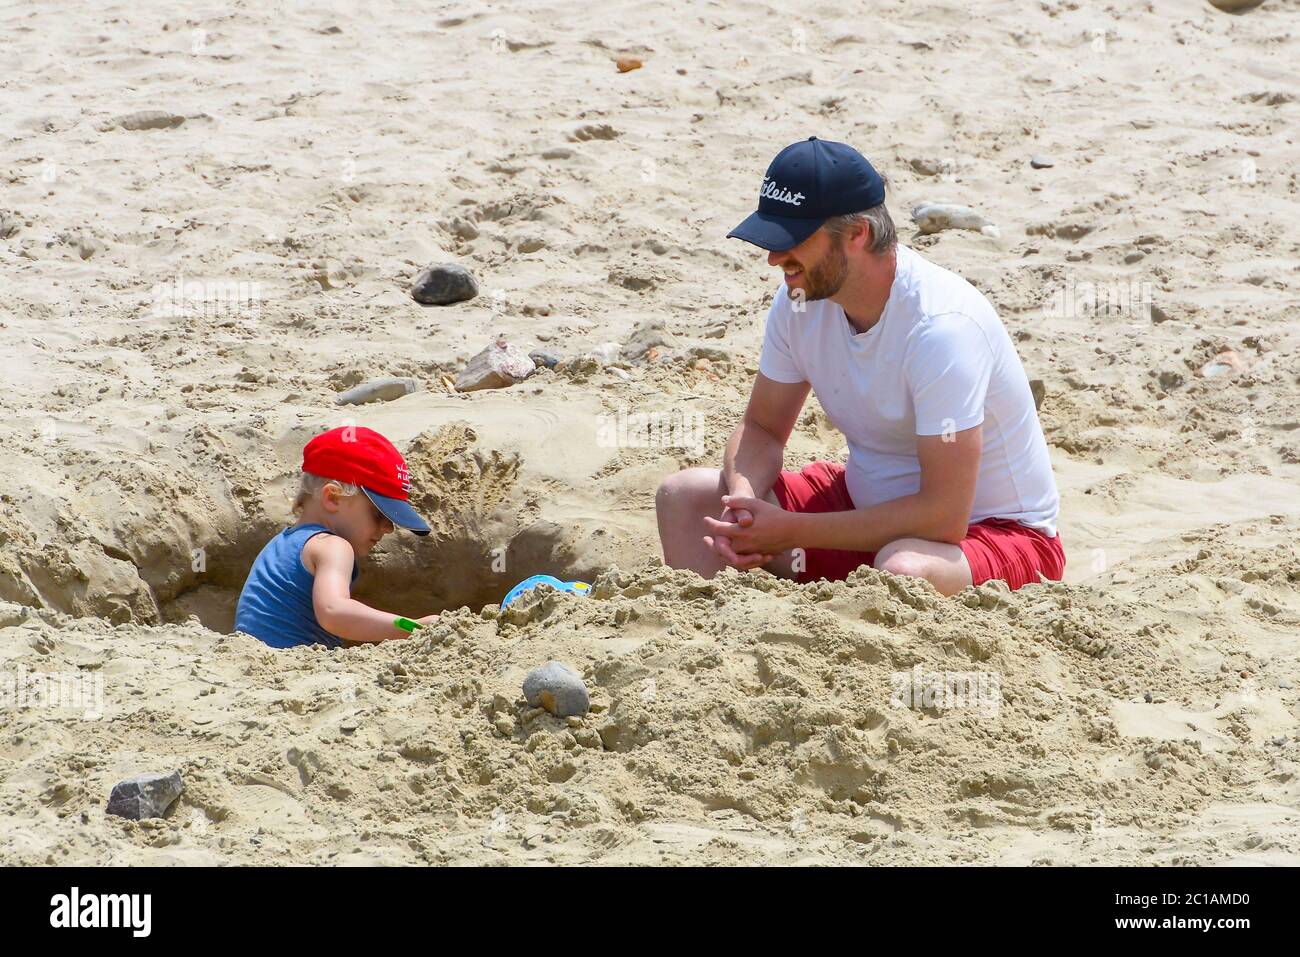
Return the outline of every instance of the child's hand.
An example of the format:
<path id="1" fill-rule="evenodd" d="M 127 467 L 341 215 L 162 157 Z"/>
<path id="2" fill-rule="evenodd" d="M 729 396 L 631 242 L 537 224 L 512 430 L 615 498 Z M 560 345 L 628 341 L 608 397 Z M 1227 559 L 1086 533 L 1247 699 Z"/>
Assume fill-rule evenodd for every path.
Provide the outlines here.
<path id="1" fill-rule="evenodd" d="M 416 619 L 417 623 L 423 626 L 427 626 L 439 620 L 439 614 L 433 614 Z"/>

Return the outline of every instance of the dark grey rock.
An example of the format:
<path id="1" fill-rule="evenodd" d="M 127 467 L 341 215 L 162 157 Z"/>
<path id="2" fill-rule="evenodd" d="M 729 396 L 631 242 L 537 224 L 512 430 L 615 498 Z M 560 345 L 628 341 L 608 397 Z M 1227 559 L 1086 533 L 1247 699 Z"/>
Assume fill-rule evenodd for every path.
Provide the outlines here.
<path id="1" fill-rule="evenodd" d="M 550 661 L 528 674 L 523 683 L 523 691 L 526 699 L 532 707 L 541 707 L 558 717 L 581 716 L 588 712 L 590 704 L 588 691 L 580 676 L 569 667 L 557 661 Z"/>
<path id="2" fill-rule="evenodd" d="M 169 774 L 147 774 L 125 780 L 115 785 L 111 793 L 106 810 L 110 814 L 134 820 L 162 817 L 170 806 L 185 788 L 179 771 L 174 771 Z"/>
<path id="3" fill-rule="evenodd" d="M 413 299 L 423 304 L 446 305 L 469 300 L 477 296 L 479 291 L 477 282 L 467 269 L 453 262 L 429 266 L 416 277 L 410 293 Z"/>
<path id="4" fill-rule="evenodd" d="M 559 358 L 551 354 L 538 350 L 529 353 L 529 358 L 533 360 L 538 367 L 553 368 L 559 363 Z"/>

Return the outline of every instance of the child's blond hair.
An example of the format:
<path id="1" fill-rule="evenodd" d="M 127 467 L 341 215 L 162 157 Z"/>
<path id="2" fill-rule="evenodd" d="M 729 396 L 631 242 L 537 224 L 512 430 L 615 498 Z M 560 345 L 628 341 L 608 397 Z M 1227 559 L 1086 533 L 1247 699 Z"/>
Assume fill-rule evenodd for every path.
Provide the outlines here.
<path id="1" fill-rule="evenodd" d="M 338 495 L 346 497 L 356 495 L 361 491 L 358 485 L 322 477 L 304 471 L 301 476 L 299 488 L 292 507 L 292 511 L 295 516 L 300 514 L 307 503 L 311 501 L 325 488 L 330 485 L 336 486 L 339 490 Z"/>

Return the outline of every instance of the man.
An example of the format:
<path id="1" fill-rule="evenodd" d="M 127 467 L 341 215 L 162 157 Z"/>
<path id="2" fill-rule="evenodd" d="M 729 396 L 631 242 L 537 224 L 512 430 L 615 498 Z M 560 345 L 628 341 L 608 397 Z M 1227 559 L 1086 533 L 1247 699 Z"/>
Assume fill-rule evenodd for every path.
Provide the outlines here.
<path id="1" fill-rule="evenodd" d="M 711 577 L 727 565 L 746 571 L 760 567 L 796 581 L 839 580 L 861 565 L 928 580 L 945 596 L 994 578 L 1013 587 L 1062 576 L 1065 560 L 1057 532 L 1058 494 L 1027 378 L 1005 328 L 984 296 L 963 279 L 898 243 L 885 203 L 885 182 L 867 160 L 850 146 L 812 138 L 784 148 L 768 167 L 756 211 L 729 234 L 769 251 L 768 262 L 785 273 L 769 312 L 759 369 L 746 411 L 726 446 L 722 469 L 692 468 L 668 477 L 657 490 L 656 509 L 665 563 Z M 784 449 L 811 388 L 850 448 L 847 466 L 820 460 L 798 471 L 782 471 Z"/>

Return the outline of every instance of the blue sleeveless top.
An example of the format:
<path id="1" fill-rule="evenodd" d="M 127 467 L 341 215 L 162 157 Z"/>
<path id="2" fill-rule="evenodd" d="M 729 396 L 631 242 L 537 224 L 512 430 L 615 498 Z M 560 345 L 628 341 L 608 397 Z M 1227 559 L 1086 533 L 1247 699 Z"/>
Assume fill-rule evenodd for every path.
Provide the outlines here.
<path id="1" fill-rule="evenodd" d="M 320 644 L 330 647 L 341 647 L 342 641 L 319 625 L 315 617 L 312 595 L 314 577 L 302 564 L 302 550 L 310 538 L 329 529 L 317 524 L 306 524 L 286 529 L 268 542 L 256 559 L 241 592 L 236 613 L 235 630 L 255 637 L 272 647 L 284 648 L 310 644 Z M 360 570 L 354 562 L 351 581 L 355 582 Z"/>

